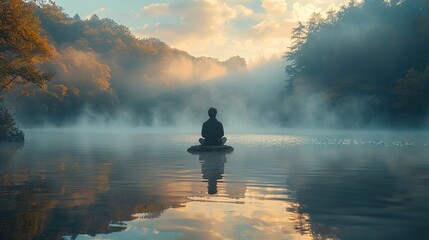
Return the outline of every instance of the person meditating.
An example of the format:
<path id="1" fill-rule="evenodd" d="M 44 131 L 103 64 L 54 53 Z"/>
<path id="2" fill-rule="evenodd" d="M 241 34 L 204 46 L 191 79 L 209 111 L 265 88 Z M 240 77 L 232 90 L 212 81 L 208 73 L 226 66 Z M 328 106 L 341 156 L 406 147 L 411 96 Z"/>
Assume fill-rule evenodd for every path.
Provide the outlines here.
<path id="1" fill-rule="evenodd" d="M 224 145 L 227 139 L 224 135 L 224 131 L 222 123 L 216 119 L 217 111 L 215 108 L 211 107 L 208 111 L 209 119 L 203 123 L 201 132 L 202 138 L 199 139 L 199 142 L 201 145 L 190 146 L 187 150 L 188 152 L 194 154 L 201 154 L 207 152 L 219 154 L 219 152 L 224 154 L 233 152 L 234 150 L 233 146 Z"/>
<path id="2" fill-rule="evenodd" d="M 222 123 L 217 120 L 216 118 L 217 112 L 216 108 L 211 107 L 208 111 L 209 119 L 203 123 L 202 128 L 201 134 L 203 138 L 199 139 L 200 144 L 204 146 L 219 146 L 224 145 L 227 139 L 224 135 L 224 131 Z"/>

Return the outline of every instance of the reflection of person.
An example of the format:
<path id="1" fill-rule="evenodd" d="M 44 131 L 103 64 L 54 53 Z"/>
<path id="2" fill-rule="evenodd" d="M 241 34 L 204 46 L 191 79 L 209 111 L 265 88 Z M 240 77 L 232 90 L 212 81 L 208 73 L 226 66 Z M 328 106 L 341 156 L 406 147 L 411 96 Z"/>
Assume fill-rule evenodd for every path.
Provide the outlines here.
<path id="1" fill-rule="evenodd" d="M 211 107 L 208 111 L 208 114 L 210 118 L 205 122 L 203 123 L 202 130 L 201 134 L 203 138 L 200 138 L 199 141 L 201 145 L 212 146 L 216 146 L 223 145 L 226 141 L 227 140 L 224 136 L 224 131 L 222 123 L 217 120 L 216 118 L 217 112 L 216 108 Z"/>
<path id="2" fill-rule="evenodd" d="M 225 153 L 217 153 L 211 152 L 213 153 L 204 153 L 199 155 L 199 159 L 201 163 L 202 172 L 203 176 L 204 179 L 208 180 L 208 193 L 211 194 L 216 194 L 217 192 L 217 181 L 223 177 L 222 174 L 224 174 L 224 166 L 226 162 L 227 159 Z"/>

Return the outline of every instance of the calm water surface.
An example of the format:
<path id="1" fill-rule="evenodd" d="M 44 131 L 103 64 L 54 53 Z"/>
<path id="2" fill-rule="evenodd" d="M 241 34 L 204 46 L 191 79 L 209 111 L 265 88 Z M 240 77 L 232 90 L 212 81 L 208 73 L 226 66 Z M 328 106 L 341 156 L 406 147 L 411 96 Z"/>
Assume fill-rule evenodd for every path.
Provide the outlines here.
<path id="1" fill-rule="evenodd" d="M 429 134 L 383 133 L 362 134 L 352 133 L 322 134 L 289 134 L 229 135 L 229 144 L 236 148 L 232 154 L 209 154 L 191 155 L 185 148 L 195 144 L 199 135 L 130 133 L 90 133 L 59 131 L 33 131 L 27 131 L 25 145 L 0 144 L 0 239 L 427 239 L 429 232 Z"/>

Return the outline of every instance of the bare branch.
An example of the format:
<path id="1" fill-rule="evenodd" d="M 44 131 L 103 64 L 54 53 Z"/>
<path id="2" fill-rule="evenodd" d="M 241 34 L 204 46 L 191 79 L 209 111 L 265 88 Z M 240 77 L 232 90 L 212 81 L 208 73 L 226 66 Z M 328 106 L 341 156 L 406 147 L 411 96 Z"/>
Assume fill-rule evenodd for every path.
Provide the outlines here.
<path id="1" fill-rule="evenodd" d="M 15 76 L 11 79 L 5 84 L 0 88 L 0 93 L 1 93 L 11 85 L 9 84 L 13 84 L 11 83 L 19 76 Z"/>

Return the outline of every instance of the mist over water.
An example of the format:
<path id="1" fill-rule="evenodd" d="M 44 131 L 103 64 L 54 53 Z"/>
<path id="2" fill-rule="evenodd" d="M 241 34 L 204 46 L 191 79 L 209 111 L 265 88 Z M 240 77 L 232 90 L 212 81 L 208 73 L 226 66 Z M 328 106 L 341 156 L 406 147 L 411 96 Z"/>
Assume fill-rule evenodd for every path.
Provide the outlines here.
<path id="1" fill-rule="evenodd" d="M 286 75 L 284 68 L 286 61 L 281 58 L 272 58 L 256 64 L 247 70 L 227 73 L 222 76 L 207 80 L 202 79 L 190 81 L 172 80 L 168 83 L 161 79 L 149 83 L 142 73 L 121 74 L 123 86 L 113 88 L 112 78 L 108 66 L 100 63 L 96 68 L 88 67 L 88 70 L 82 69 L 78 72 L 71 70 L 58 78 L 65 79 L 59 84 L 54 80 L 50 89 L 58 91 L 55 96 L 63 96 L 64 100 L 58 102 L 63 105 L 55 106 L 57 100 L 52 101 L 52 105 L 44 106 L 49 98 L 38 96 L 27 98 L 23 96 L 11 96 L 9 100 L 16 100 L 21 104 L 25 103 L 27 107 L 21 109 L 20 105 L 13 107 L 17 115 L 17 121 L 25 128 L 38 128 L 42 127 L 55 128 L 129 128 L 142 127 L 192 129 L 198 129 L 207 118 L 208 107 L 216 107 L 218 111 L 218 119 L 224 124 L 226 131 L 247 132 L 282 128 L 313 129 L 333 129 L 356 128 L 382 129 L 391 127 L 381 124 L 384 120 L 383 114 L 378 115 L 368 110 L 372 102 L 366 96 L 351 98 L 333 108 L 327 94 L 323 92 L 311 91 L 305 88 L 296 88 L 294 92 L 287 91 Z M 94 55 L 87 56 L 70 49 L 65 54 L 71 54 L 70 59 L 79 62 L 75 55 L 80 55 L 86 61 L 95 60 Z M 87 82 L 75 83 L 73 79 L 86 78 L 85 75 L 95 77 L 93 81 Z M 79 65 L 89 65 L 82 61 Z M 8 101 L 10 106 L 15 106 L 12 102 Z"/>
<path id="2" fill-rule="evenodd" d="M 44 127 L 53 128 L 57 127 L 76 128 L 125 127 L 153 127 L 200 128 L 201 123 L 208 119 L 207 112 L 208 108 L 212 106 L 218 108 L 218 119 L 223 122 L 226 128 L 231 130 L 250 129 L 258 127 L 274 128 L 280 125 L 278 113 L 278 106 L 279 92 L 285 87 L 284 76 L 284 60 L 280 58 L 275 58 L 263 61 L 250 69 L 226 74 L 211 80 L 185 81 L 175 80 L 174 84 L 167 84 L 163 79 L 150 83 L 140 78 L 138 85 L 133 86 L 132 80 L 142 76 L 129 75 L 125 74 L 121 76 L 124 86 L 111 89 L 111 83 L 108 67 L 104 65 L 107 69 L 105 73 L 101 74 L 90 67 L 87 74 L 83 68 L 78 72 L 63 73 L 66 75 L 56 77 L 63 79 L 85 78 L 85 74 L 98 77 L 92 82 L 82 82 L 80 86 L 73 83 L 78 95 L 74 96 L 66 86 L 68 83 L 63 81 L 64 100 L 63 104 L 76 104 L 74 105 L 58 106 L 57 111 L 47 105 L 45 110 L 41 110 L 46 99 L 37 96 L 28 98 L 33 100 L 34 109 L 25 108 L 25 109 L 16 108 L 18 120 L 24 127 L 37 128 Z M 83 54 L 69 48 L 66 54 Z M 11 96 L 11 99 L 16 98 L 20 101 L 25 100 L 25 96 Z M 79 62 L 79 58 L 71 57 L 74 62 Z M 60 88 L 54 79 L 52 85 Z M 86 61 L 91 61 L 91 57 L 86 57 Z M 67 100 L 67 97 L 80 100 Z M 84 62 L 78 64 L 91 66 Z M 97 87 L 104 83 L 104 88 Z M 128 87 L 135 88 L 128 92 Z"/>
<path id="3" fill-rule="evenodd" d="M 428 165 L 426 158 L 429 152 L 429 139 L 427 134 L 416 133 L 350 132 L 325 132 L 303 134 L 288 132 L 281 134 L 228 134 L 229 142 L 236 150 L 230 154 L 210 155 L 192 155 L 184 149 L 195 144 L 199 134 L 159 134 L 147 132 L 99 132 L 52 131 L 28 130 L 25 145 L 0 145 L 0 224 L 0 238 L 45 239 L 63 237 L 67 239 L 132 239 L 136 238 L 187 239 L 238 239 L 287 238 L 310 239 L 323 238 L 346 239 L 378 239 L 401 238 L 424 239 L 428 217 Z"/>

